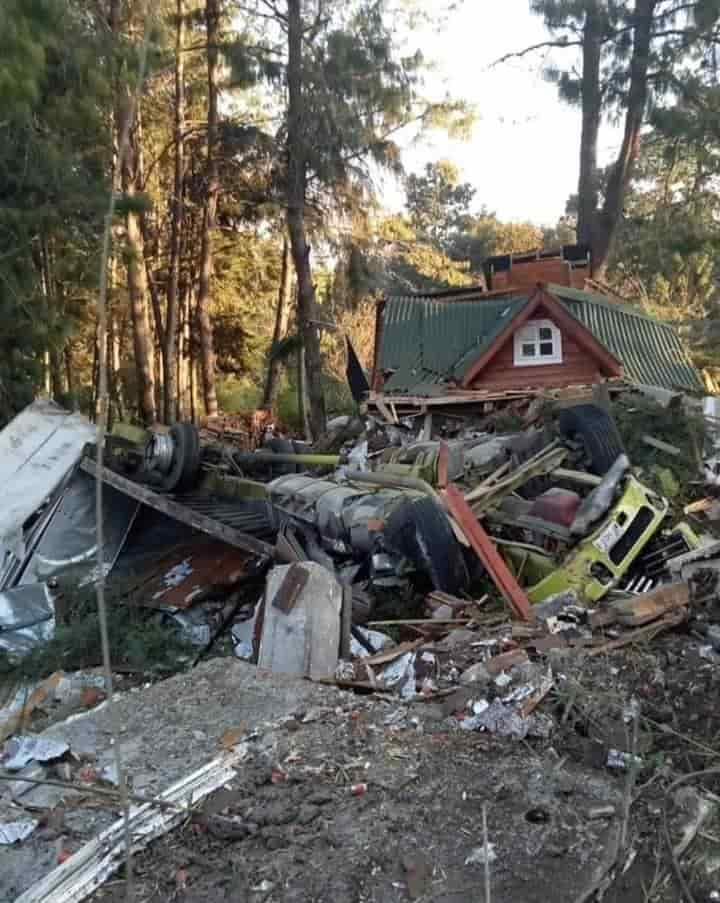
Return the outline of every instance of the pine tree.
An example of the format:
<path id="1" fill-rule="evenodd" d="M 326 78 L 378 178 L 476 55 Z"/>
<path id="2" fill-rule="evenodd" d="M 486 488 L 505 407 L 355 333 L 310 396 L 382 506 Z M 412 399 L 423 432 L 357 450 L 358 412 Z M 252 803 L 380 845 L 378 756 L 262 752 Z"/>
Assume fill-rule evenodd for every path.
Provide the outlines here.
<path id="1" fill-rule="evenodd" d="M 623 214 L 623 206 L 640 148 L 641 138 L 651 99 L 657 104 L 668 91 L 678 91 L 678 72 L 684 65 L 699 70 L 711 59 L 719 39 L 720 0 L 531 0 L 531 10 L 541 16 L 554 38 L 539 46 L 578 49 L 581 57 L 581 71 L 551 67 L 547 75 L 557 83 L 562 98 L 581 107 L 582 123 L 578 193 L 578 239 L 592 247 L 594 272 L 601 277 L 606 267 Z M 598 136 L 603 117 L 611 113 L 621 115 L 624 127 L 621 145 L 602 187 L 598 167 Z"/>

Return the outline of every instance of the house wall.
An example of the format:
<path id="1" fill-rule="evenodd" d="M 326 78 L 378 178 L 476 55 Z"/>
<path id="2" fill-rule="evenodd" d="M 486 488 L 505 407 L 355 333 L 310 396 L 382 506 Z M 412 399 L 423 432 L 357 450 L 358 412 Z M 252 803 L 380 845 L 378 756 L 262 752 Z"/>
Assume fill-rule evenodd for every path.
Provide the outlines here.
<path id="1" fill-rule="evenodd" d="M 602 381 L 597 362 L 561 329 L 563 362 L 559 364 L 550 364 L 534 366 L 515 366 L 514 361 L 514 339 L 510 337 L 489 363 L 476 378 L 471 385 L 471 389 L 494 390 L 537 388 L 561 388 L 573 385 L 583 385 L 594 384 Z M 556 322 L 542 306 L 531 319 L 549 319 Z"/>

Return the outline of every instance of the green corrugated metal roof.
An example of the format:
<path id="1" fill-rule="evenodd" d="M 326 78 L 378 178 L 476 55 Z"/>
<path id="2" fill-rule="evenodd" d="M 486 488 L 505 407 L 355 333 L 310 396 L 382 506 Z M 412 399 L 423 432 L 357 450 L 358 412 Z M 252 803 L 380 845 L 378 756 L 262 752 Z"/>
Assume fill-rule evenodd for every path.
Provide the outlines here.
<path id="1" fill-rule="evenodd" d="M 394 371 L 383 387 L 386 393 L 429 395 L 439 393 L 448 382 L 460 382 L 470 367 L 491 344 L 510 321 L 515 318 L 528 302 L 527 295 L 498 299 L 485 297 L 481 292 L 470 296 L 465 292 L 460 300 L 427 296 L 396 297 L 388 299 L 383 313 L 384 325 L 380 364 L 382 369 Z M 704 385 L 672 325 L 655 320 L 627 306 L 611 302 L 603 296 L 550 284 L 547 289 L 623 364 L 626 379 L 631 382 L 660 386 L 671 390 L 704 391 Z"/>
<path id="2" fill-rule="evenodd" d="M 568 310 L 623 364 L 625 379 L 630 382 L 657 386 L 672 390 L 704 391 L 704 381 L 694 366 L 675 328 L 670 324 L 652 318 L 628 306 L 610 301 L 604 296 L 549 284 L 548 290 L 562 301 Z"/>
<path id="3" fill-rule="evenodd" d="M 385 384 L 384 392 L 410 392 L 427 395 L 431 386 L 442 386 L 452 380 L 460 381 L 469 367 L 525 305 L 528 301 L 527 297 L 491 300 L 485 299 L 479 294 L 473 299 L 447 301 L 417 296 L 390 298 L 385 305 L 381 357 L 381 369 L 395 371 Z"/>

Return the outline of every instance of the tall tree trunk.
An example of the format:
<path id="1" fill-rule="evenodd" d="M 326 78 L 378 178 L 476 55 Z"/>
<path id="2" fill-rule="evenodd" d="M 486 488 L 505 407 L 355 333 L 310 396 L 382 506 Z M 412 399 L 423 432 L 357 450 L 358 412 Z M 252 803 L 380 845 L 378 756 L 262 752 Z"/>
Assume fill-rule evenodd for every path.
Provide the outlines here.
<path id="1" fill-rule="evenodd" d="M 184 61 L 184 0 L 176 0 L 175 93 L 175 108 L 174 135 L 175 153 L 170 245 L 170 259 L 167 292 L 166 320 L 163 350 L 164 376 L 164 419 L 167 424 L 178 418 L 178 352 L 180 260 L 184 214 L 185 149 L 184 144 L 185 118 Z"/>
<path id="2" fill-rule="evenodd" d="M 114 417 L 121 422 L 125 416 L 124 396 L 121 375 L 121 342 L 120 329 L 116 310 L 110 309 L 108 318 L 107 355 L 110 397 L 114 411 Z M 111 286 L 115 285 L 116 267 L 113 261 L 110 272 Z"/>
<path id="3" fill-rule="evenodd" d="M 281 359 L 273 354 L 274 350 L 286 335 L 292 298 L 292 255 L 289 241 L 286 234 L 283 241 L 281 273 L 274 329 L 271 347 L 271 351 L 263 397 L 263 407 L 269 410 L 273 409 L 276 403 L 281 373 L 283 365 Z"/>
<path id="4" fill-rule="evenodd" d="M 205 0 L 205 17 L 207 40 L 208 108 L 207 139 L 206 200 L 203 218 L 198 296 L 197 303 L 203 395 L 207 416 L 216 416 L 218 409 L 215 382 L 215 360 L 212 321 L 210 316 L 211 284 L 213 255 L 212 242 L 215 224 L 219 189 L 219 179 L 217 155 L 219 60 L 218 46 L 219 34 L 219 0 Z"/>
<path id="5" fill-rule="evenodd" d="M 71 397 L 73 409 L 77 409 L 75 373 L 74 348 L 73 344 L 69 340 L 65 346 L 63 357 L 65 368 L 65 379 L 68 393 Z"/>
<path id="6" fill-rule="evenodd" d="M 648 95 L 648 72 L 654 13 L 659 0 L 636 0 L 634 16 L 633 47 L 630 65 L 630 83 L 628 93 L 623 140 L 618 156 L 610 172 L 603 206 L 599 216 L 599 225 L 593 248 L 593 273 L 596 278 L 603 278 L 623 211 L 624 202 L 640 147 L 640 133 L 644 118 Z"/>
<path id="7" fill-rule="evenodd" d="M 139 213 L 130 208 L 126 215 L 125 229 L 127 268 L 127 281 L 133 332 L 133 339 L 139 408 L 142 421 L 148 425 L 156 420 L 154 373 L 154 346 L 151 332 L 147 301 L 147 288 L 142 230 Z M 131 202 L 137 194 L 137 168 L 138 160 L 137 129 L 133 127 L 122 167 L 122 190 Z M 126 105 L 123 116 L 128 115 L 130 105 Z"/>
<path id="8" fill-rule="evenodd" d="M 190 395 L 190 354 L 192 303 L 194 276 L 191 271 L 192 257 L 188 257 L 189 265 L 180 268 L 179 294 L 180 315 L 179 338 L 178 368 L 178 420 L 184 420 L 192 419 L 191 412 L 192 407 Z M 183 225 L 180 259 L 185 260 L 192 243 L 193 234 L 192 219 L 186 212 L 185 221 Z"/>
<path id="9" fill-rule="evenodd" d="M 603 33 L 603 18 L 599 6 L 599 0 L 592 0 L 587 5 L 584 24 L 582 45 L 583 63 L 581 89 L 582 111 L 582 123 L 580 147 L 580 167 L 578 189 L 578 214 L 577 231 L 578 241 L 592 248 L 597 225 L 599 189 L 598 156 L 598 142 L 602 111 L 601 60 Z"/>
<path id="10" fill-rule="evenodd" d="M 302 49 L 303 34 L 301 12 L 301 0 L 287 0 L 288 51 L 288 129 L 287 220 L 298 287 L 298 328 L 305 354 L 305 369 L 309 407 L 308 417 L 313 439 L 317 439 L 325 430 L 325 405 L 321 382 L 322 366 L 319 335 L 315 321 L 316 302 L 305 225 L 305 206 L 307 182 L 307 141 L 311 139 L 305 132 L 303 118 Z"/>

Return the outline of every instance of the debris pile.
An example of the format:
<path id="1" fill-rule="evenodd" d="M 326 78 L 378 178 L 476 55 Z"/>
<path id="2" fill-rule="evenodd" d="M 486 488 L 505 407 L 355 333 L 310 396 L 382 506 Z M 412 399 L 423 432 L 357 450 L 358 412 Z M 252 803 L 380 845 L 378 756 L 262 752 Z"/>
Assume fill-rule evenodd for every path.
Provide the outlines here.
<path id="1" fill-rule="evenodd" d="M 94 497 L 98 480 L 104 487 L 102 570 L 113 603 L 180 637 L 188 650 L 179 666 L 192 668 L 204 657 L 227 654 L 257 667 L 257 674 L 286 675 L 366 696 L 389 709 L 382 719 L 383 730 L 400 733 L 422 726 L 422 713 L 436 712 L 451 735 L 554 744 L 565 726 L 557 703 L 568 669 L 647 642 L 677 627 L 702 638 L 705 660 L 720 660 L 720 620 L 713 615 L 720 574 L 720 541 L 713 536 L 715 482 L 706 472 L 715 449 L 711 414 L 707 442 L 694 465 L 670 438 L 646 432 L 624 441 L 634 399 L 623 396 L 619 430 L 610 407 L 588 402 L 532 405 L 523 410 L 522 429 L 502 431 L 497 412 L 461 418 L 442 414 L 345 417 L 331 423 L 328 434 L 313 445 L 284 436 L 267 414 L 158 428 L 132 443 L 123 428 L 109 438 L 103 467 L 96 463 L 90 424 L 46 402 L 35 402 L 0 434 L 5 481 L 14 497 L 0 518 L 0 645 L 10 666 L 19 666 L 77 616 L 67 586 L 90 589 L 99 578 Z M 118 781 L 109 758 L 85 761 L 70 747 L 39 734 L 35 714 L 65 695 L 66 710 L 86 711 L 104 702 L 103 680 L 60 673 L 20 682 L 0 717 L 2 773 L 0 843 L 24 844 L 40 823 L 31 813 L 53 807 L 81 783 L 110 788 Z M 609 747 L 605 766 L 634 769 L 636 751 Z"/>

